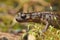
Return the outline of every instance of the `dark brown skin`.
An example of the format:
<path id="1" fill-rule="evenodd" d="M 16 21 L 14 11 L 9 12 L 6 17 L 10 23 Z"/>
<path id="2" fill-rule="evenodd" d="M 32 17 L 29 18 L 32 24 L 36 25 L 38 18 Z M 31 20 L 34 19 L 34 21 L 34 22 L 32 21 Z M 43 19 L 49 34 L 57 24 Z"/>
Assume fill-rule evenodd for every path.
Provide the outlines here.
<path id="1" fill-rule="evenodd" d="M 57 25 L 56 21 L 54 21 L 54 17 L 58 17 L 56 15 L 51 13 L 52 12 L 35 12 L 31 13 L 21 13 L 16 17 L 16 21 L 22 23 L 27 22 L 31 22 L 42 23 L 46 25 L 43 31 L 42 29 L 42 32 L 44 32 L 48 29 L 49 25 L 51 25 L 55 27 L 58 27 L 58 23 Z"/>

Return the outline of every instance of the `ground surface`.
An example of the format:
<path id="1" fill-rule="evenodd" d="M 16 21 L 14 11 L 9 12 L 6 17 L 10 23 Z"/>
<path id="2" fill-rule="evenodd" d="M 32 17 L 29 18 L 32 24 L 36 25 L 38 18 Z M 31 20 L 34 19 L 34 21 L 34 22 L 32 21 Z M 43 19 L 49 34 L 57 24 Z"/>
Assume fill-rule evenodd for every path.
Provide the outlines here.
<path id="1" fill-rule="evenodd" d="M 8 33 L 0 32 L 0 38 L 5 37 L 9 39 L 7 40 L 19 40 L 21 38 L 19 36 L 12 34 Z"/>

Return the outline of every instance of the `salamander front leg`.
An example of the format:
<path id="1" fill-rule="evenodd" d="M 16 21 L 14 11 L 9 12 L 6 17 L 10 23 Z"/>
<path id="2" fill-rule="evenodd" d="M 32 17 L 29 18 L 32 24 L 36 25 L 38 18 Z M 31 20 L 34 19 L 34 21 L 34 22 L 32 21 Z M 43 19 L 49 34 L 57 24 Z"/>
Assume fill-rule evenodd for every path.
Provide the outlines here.
<path id="1" fill-rule="evenodd" d="M 49 24 L 47 20 L 45 28 L 42 30 L 42 32 L 46 32 L 49 26 Z"/>

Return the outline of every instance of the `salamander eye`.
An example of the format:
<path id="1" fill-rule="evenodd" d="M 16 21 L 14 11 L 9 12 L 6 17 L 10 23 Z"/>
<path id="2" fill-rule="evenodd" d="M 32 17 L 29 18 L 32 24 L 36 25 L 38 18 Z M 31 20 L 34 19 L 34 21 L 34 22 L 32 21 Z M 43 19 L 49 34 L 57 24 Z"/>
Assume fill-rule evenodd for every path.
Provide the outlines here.
<path id="1" fill-rule="evenodd" d="M 22 19 L 26 19 L 26 14 L 22 14 L 21 17 Z"/>
<path id="2" fill-rule="evenodd" d="M 30 14 L 22 14 L 21 17 L 22 19 L 26 19 L 25 20 L 30 18 Z"/>

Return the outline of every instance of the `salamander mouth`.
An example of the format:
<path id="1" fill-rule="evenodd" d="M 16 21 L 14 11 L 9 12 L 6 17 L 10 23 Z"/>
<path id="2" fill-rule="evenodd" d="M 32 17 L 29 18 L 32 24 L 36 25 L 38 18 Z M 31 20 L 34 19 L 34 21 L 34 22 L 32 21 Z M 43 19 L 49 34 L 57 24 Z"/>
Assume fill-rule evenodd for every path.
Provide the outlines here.
<path id="1" fill-rule="evenodd" d="M 16 21 L 21 23 L 28 22 L 34 22 L 39 23 L 40 21 L 40 19 L 26 19 L 20 20 L 22 19 L 16 19 Z"/>

